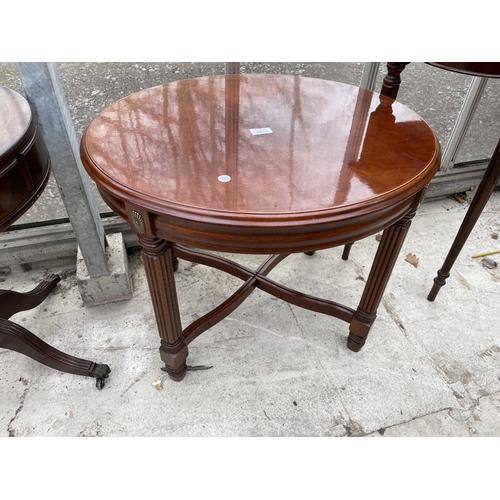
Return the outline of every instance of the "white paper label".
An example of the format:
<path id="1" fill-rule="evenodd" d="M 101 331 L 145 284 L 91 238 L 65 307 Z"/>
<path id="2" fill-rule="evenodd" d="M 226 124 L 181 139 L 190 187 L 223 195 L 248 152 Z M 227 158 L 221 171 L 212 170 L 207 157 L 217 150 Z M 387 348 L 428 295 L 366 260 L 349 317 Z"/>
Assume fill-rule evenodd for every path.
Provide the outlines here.
<path id="1" fill-rule="evenodd" d="M 229 182 L 231 179 L 232 178 L 228 175 L 220 175 L 218 178 L 219 181 L 222 182 Z"/>
<path id="2" fill-rule="evenodd" d="M 268 127 L 264 128 L 262 128 L 250 129 L 251 134 L 254 135 L 268 134 L 273 133 L 271 129 Z"/>

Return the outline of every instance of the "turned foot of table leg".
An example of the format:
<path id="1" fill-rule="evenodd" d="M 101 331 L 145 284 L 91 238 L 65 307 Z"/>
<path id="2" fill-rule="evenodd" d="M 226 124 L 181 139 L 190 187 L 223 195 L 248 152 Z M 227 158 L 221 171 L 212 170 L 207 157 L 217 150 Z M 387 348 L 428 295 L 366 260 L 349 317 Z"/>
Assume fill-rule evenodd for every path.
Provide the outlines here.
<path id="1" fill-rule="evenodd" d="M 456 236 L 445 260 L 434 281 L 432 288 L 427 298 L 430 301 L 434 301 L 440 289 L 444 286 L 452 268 L 489 199 L 491 195 L 500 181 L 500 141 L 497 145 L 492 158 L 485 172 L 458 232 Z"/>
<path id="2" fill-rule="evenodd" d="M 173 345 L 168 344 L 162 340 L 161 342 L 160 353 L 161 358 L 165 363 L 165 367 L 162 367 L 162 370 L 167 372 L 170 378 L 175 381 L 181 381 L 184 377 L 187 370 L 186 361 L 188 354 L 188 347 L 182 343 L 182 338 L 180 341 Z"/>
<path id="3" fill-rule="evenodd" d="M 434 278 L 434 282 L 432 288 L 427 297 L 427 300 L 434 301 L 441 288 L 446 284 L 446 279 L 449 278 L 450 274 L 449 272 L 445 272 L 443 268 L 437 271 L 437 276 Z"/>
<path id="4" fill-rule="evenodd" d="M 348 336 L 347 345 L 348 349 L 354 352 L 359 352 L 364 345 L 366 341 L 366 338 L 355 335 L 351 332 L 350 332 Z"/>
<path id="5" fill-rule="evenodd" d="M 350 330 L 347 342 L 347 347 L 354 352 L 358 352 L 364 345 L 370 329 L 376 318 L 376 312 L 370 313 L 359 308 L 358 308 L 350 324 Z"/>

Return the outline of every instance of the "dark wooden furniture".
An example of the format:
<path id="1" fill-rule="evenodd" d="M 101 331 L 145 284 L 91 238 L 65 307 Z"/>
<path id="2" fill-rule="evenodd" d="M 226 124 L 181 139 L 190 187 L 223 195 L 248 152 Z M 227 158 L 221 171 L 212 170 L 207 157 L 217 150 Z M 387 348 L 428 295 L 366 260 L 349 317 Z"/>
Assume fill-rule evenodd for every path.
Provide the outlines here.
<path id="1" fill-rule="evenodd" d="M 407 231 L 425 189 L 440 164 L 440 149 L 434 133 L 417 114 L 394 100 L 360 88 L 325 80 L 279 75 L 223 75 L 175 82 L 134 93 L 103 110 L 90 124 L 81 142 L 81 160 L 109 206 L 129 223 L 138 236 L 161 340 L 160 355 L 172 380 L 180 380 L 185 376 L 189 342 L 234 311 L 256 287 L 295 305 L 349 322 L 348 348 L 357 352 L 364 344 Z M 358 309 L 291 290 L 266 277 L 270 270 L 291 253 L 314 251 L 344 244 L 384 230 Z M 212 266 L 244 280 L 242 287 L 218 307 L 190 325 L 182 329 L 173 271 L 177 257 Z M 199 249 L 236 253 L 273 254 L 255 271 Z"/>
<path id="2" fill-rule="evenodd" d="M 440 289 L 444 286 L 452 268 L 492 193 L 500 181 L 500 139 L 494 152 L 464 219 L 446 257 L 442 266 L 438 271 L 432 288 L 427 297 L 429 301 L 434 301 Z M 427 64 L 437 68 L 471 76 L 491 78 L 500 78 L 500 63 L 496 62 L 428 62 Z M 382 93 L 396 100 L 401 80 L 401 73 L 409 63 L 405 62 L 387 63 L 388 72 L 383 83 Z"/>
<path id="3" fill-rule="evenodd" d="M 0 86 L 0 231 L 3 231 L 28 210 L 41 194 L 47 183 L 50 173 L 50 159 L 44 142 L 38 130 L 38 126 L 28 102 L 20 95 L 10 89 Z M 21 293 L 8 290 L 0 290 L 0 347 L 19 352 L 47 366 L 69 373 L 97 378 L 97 387 L 102 388 L 110 370 L 108 366 L 68 355 L 52 347 L 23 327 L 8 319 L 18 312 L 31 309 L 42 303 L 60 280 L 58 275 L 50 275 L 31 291 L 26 293 Z"/>

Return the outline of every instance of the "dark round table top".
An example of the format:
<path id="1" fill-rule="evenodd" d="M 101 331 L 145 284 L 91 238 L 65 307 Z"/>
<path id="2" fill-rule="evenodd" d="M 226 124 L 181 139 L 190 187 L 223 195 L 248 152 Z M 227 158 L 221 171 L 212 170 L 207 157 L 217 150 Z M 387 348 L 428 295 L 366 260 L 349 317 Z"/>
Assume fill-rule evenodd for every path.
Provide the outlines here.
<path id="1" fill-rule="evenodd" d="M 414 112 L 402 104 L 368 90 L 332 81 L 294 76 L 253 74 L 212 76 L 174 82 L 136 92 L 114 103 L 98 114 L 89 126 L 82 140 L 81 153 L 84 166 L 100 188 L 114 198 L 147 208 L 151 212 L 179 217 L 184 220 L 218 221 L 228 225 L 252 225 L 315 224 L 321 220 L 341 217 L 348 213 L 365 213 L 381 210 L 418 192 L 430 181 L 439 166 L 440 152 L 438 141 L 428 124 Z"/>
<path id="2" fill-rule="evenodd" d="M 26 99 L 16 92 L 8 88 L 0 86 L 0 158 L 13 150 L 26 133 L 31 123 L 32 117 L 31 109 Z"/>
<path id="3" fill-rule="evenodd" d="M 438 150 L 436 138 L 428 125 L 414 112 L 405 106 L 372 92 L 336 82 L 308 78 L 273 75 L 231 75 L 185 80 L 137 92 L 114 103 L 99 114 L 90 125 L 85 135 L 85 151 L 95 176 L 103 181 L 160 206 L 174 204 L 206 210 L 274 214 L 328 209 L 385 196 L 424 175 L 436 160 Z M 269 128 L 272 132 L 252 136 L 252 129 Z"/>
<path id="4" fill-rule="evenodd" d="M 46 146 L 38 130 L 38 126 L 28 101 L 18 93 L 8 88 L 0 86 L 0 232 L 4 230 L 11 225 L 28 210 L 41 194 L 48 180 L 50 173 L 50 160 Z"/>

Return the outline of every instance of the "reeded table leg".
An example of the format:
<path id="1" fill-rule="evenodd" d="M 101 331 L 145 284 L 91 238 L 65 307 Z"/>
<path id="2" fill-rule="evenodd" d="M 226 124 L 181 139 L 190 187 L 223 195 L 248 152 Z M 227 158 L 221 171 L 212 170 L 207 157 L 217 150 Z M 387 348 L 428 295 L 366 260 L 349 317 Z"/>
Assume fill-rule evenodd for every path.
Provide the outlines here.
<path id="1" fill-rule="evenodd" d="M 186 361 L 188 354 L 188 347 L 184 344 L 175 283 L 174 269 L 170 247 L 168 242 L 159 238 L 151 238 L 139 236 L 139 241 L 142 247 L 142 255 L 161 341 L 160 355 L 165 364 L 165 370 L 173 380 L 180 381 L 184 378 L 186 371 Z"/>
<path id="2" fill-rule="evenodd" d="M 485 172 L 458 232 L 446 258 L 441 268 L 434 279 L 434 284 L 427 298 L 430 301 L 434 301 L 441 287 L 446 284 L 446 280 L 450 275 L 450 271 L 461 251 L 484 208 L 500 179 L 500 142 L 499 142 L 488 167 Z"/>
<path id="3" fill-rule="evenodd" d="M 407 215 L 384 231 L 360 302 L 355 314 L 350 324 L 350 332 L 348 337 L 347 346 L 350 350 L 357 352 L 364 345 L 370 329 L 376 317 L 376 313 L 386 287 L 410 225 L 411 221 L 417 211 L 413 208 Z"/>
<path id="4" fill-rule="evenodd" d="M 94 362 L 71 356 L 54 348 L 23 327 L 11 321 L 0 318 L 0 347 L 21 353 L 40 363 L 63 372 L 84 376 L 88 376 L 96 378 L 96 384 L 99 389 L 103 388 L 105 381 L 111 371 L 108 365 L 102 364 L 98 364 Z"/>

